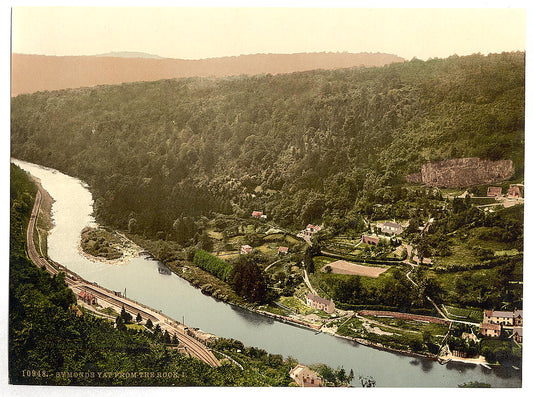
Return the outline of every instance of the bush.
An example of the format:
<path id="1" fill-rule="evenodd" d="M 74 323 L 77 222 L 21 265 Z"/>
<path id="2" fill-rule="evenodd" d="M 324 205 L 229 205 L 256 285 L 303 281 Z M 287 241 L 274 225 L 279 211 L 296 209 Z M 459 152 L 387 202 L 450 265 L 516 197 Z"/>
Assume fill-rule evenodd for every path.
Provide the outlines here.
<path id="1" fill-rule="evenodd" d="M 202 250 L 199 250 L 195 253 L 193 261 L 195 265 L 208 272 L 212 274 L 218 278 L 224 281 L 228 281 L 229 278 L 232 271 L 232 266 L 217 257 L 212 255 L 207 252 Z"/>

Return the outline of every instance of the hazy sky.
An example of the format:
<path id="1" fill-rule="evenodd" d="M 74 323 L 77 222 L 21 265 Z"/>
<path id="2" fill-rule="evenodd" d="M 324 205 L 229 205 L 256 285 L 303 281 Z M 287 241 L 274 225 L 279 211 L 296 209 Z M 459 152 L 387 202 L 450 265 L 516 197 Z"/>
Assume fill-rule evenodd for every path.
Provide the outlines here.
<path id="1" fill-rule="evenodd" d="M 331 51 L 392 53 L 408 59 L 414 58 L 445 57 L 455 54 L 465 55 L 477 52 L 483 53 L 525 50 L 526 32 L 526 14 L 524 9 L 421 9 L 353 8 L 142 8 L 138 7 L 116 8 L 68 8 L 14 7 L 12 15 L 12 51 L 18 53 L 57 55 L 90 55 L 116 51 L 129 51 L 144 52 L 172 58 L 193 59 L 259 53 L 285 53 Z"/>

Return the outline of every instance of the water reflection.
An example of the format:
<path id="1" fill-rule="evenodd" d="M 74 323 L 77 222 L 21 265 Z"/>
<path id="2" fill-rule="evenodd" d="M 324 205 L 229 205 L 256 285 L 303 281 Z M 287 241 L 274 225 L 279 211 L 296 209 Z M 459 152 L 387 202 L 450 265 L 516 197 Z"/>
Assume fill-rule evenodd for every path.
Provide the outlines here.
<path id="1" fill-rule="evenodd" d="M 158 262 L 158 271 L 160 274 L 167 275 L 171 275 L 172 273 L 170 269 L 167 266 L 160 262 Z"/>
<path id="2" fill-rule="evenodd" d="M 233 305 L 229 305 L 233 312 L 246 321 L 251 323 L 255 325 L 259 325 L 263 324 L 267 325 L 271 325 L 275 323 L 275 320 L 271 318 L 265 316 L 259 315 L 255 313 L 237 306 Z"/>
<path id="3" fill-rule="evenodd" d="M 421 360 L 421 367 L 422 371 L 426 373 L 432 370 L 434 366 L 435 362 L 435 361 L 428 359 L 423 359 L 425 360 Z"/>

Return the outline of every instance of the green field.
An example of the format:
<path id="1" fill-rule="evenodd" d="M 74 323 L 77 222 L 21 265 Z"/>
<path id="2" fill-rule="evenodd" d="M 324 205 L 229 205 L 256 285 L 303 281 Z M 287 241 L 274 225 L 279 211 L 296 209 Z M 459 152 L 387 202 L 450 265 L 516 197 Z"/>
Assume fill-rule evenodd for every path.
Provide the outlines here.
<path id="1" fill-rule="evenodd" d="M 425 331 L 429 332 L 432 336 L 437 337 L 443 337 L 447 333 L 448 329 L 447 325 L 423 322 L 422 321 L 406 320 L 385 317 L 365 316 L 365 317 L 391 327 L 393 327 L 388 329 L 390 333 L 392 328 L 395 332 L 399 332 L 398 329 L 404 330 L 405 332 L 414 331 L 420 334 Z M 381 328 L 387 332 L 387 327 L 383 326 L 378 326 Z"/>
<path id="2" fill-rule="evenodd" d="M 443 305 L 445 309 L 445 313 L 447 314 L 449 318 L 457 320 L 461 320 L 479 323 L 481 323 L 483 319 L 483 311 L 479 309 L 471 308 L 461 308 L 455 307 L 448 305 Z"/>

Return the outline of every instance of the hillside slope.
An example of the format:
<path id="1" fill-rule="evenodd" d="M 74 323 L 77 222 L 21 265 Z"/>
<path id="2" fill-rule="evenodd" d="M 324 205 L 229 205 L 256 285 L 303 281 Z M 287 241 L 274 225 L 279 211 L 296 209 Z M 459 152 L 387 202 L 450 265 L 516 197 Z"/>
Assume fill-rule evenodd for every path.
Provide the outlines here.
<path id="1" fill-rule="evenodd" d="M 261 54 L 194 60 L 156 58 L 131 54 L 117 53 L 116 56 L 53 56 L 12 54 L 12 96 L 40 91 L 95 86 L 140 81 L 152 81 L 172 78 L 213 76 L 218 77 L 246 74 L 247 75 L 288 73 L 318 69 L 334 69 L 363 66 L 380 66 L 405 60 L 394 55 L 377 53 L 373 54 L 367 53 L 311 53 L 289 54 Z"/>
<path id="2" fill-rule="evenodd" d="M 84 179 L 94 189 L 96 215 L 107 223 L 124 229 L 135 219 L 138 230 L 148 235 L 175 236 L 175 220 L 220 212 L 248 217 L 252 209 L 265 210 L 271 220 L 295 229 L 309 222 L 319 222 L 325 217 L 344 217 L 353 212 L 372 214 L 372 204 L 390 201 L 395 188 L 406 184 L 405 175 L 418 171 L 426 162 L 465 157 L 513 161 L 516 179 L 523 177 L 525 99 L 524 53 L 505 53 L 500 55 L 455 57 L 390 65 L 386 67 L 214 79 L 197 78 L 160 81 L 22 95 L 12 99 L 12 156 L 49 166 Z"/>

